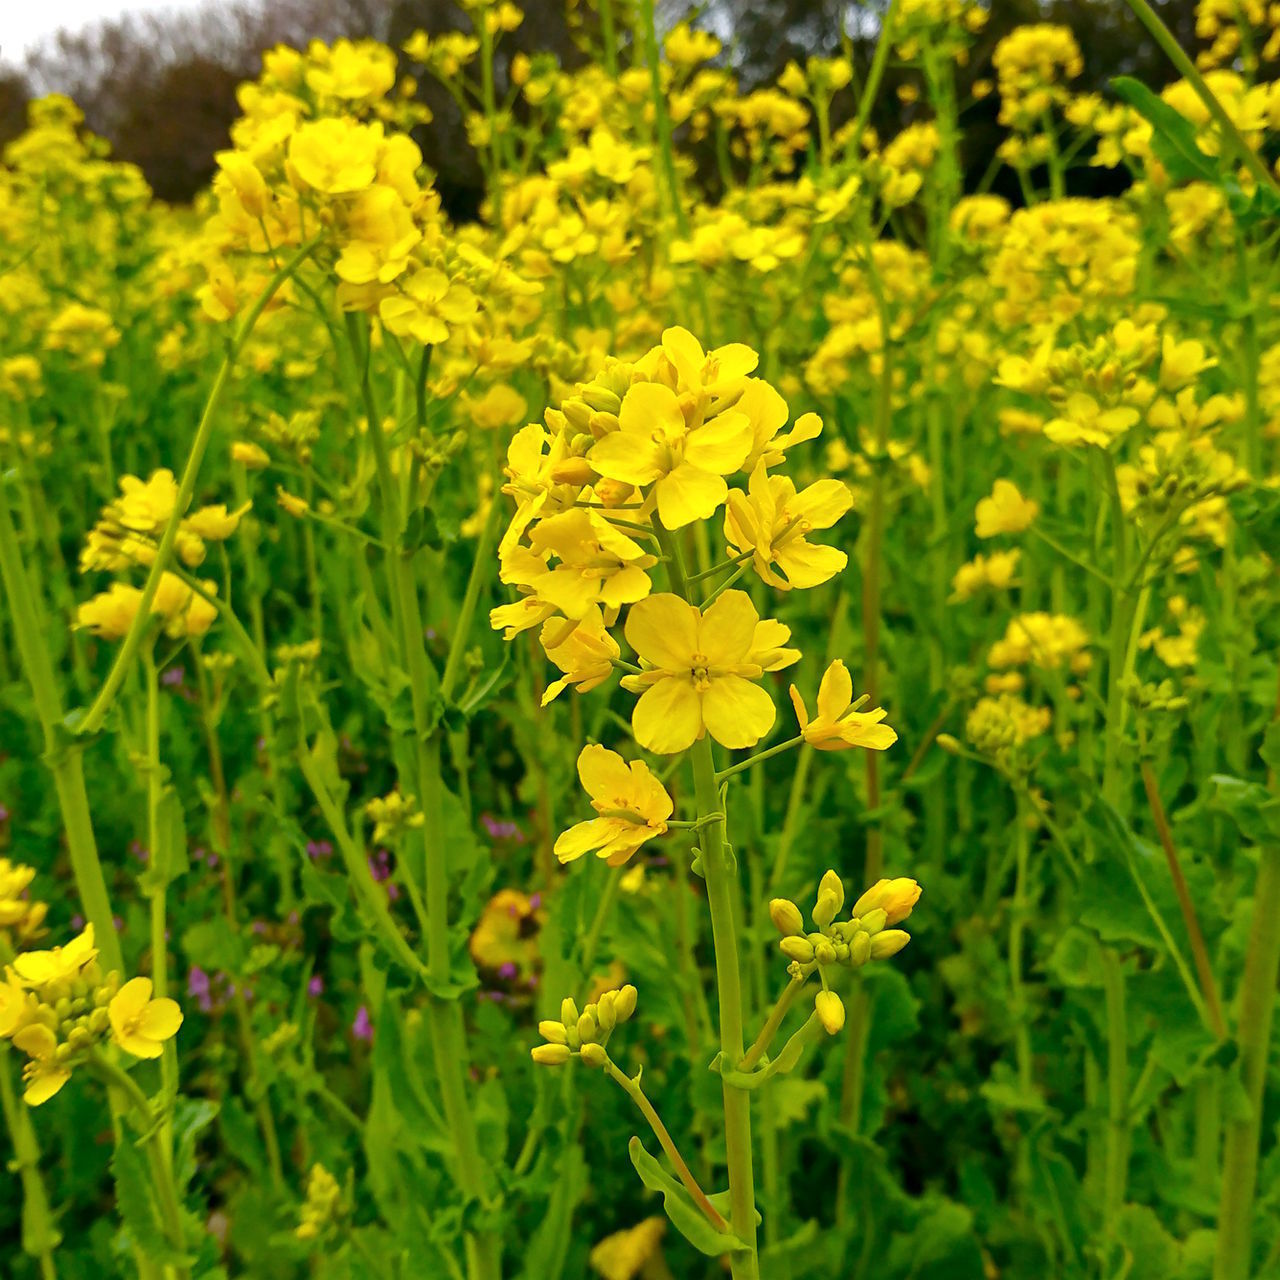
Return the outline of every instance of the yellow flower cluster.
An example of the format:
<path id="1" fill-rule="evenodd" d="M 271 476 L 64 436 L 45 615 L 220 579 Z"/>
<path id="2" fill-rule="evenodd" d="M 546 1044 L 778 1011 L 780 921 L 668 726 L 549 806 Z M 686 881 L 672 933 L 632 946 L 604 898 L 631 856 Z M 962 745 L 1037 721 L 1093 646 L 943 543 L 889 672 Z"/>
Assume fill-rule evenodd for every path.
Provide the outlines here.
<path id="1" fill-rule="evenodd" d="M 537 1029 L 545 1042 L 531 1049 L 532 1060 L 539 1065 L 556 1066 L 566 1064 L 573 1056 L 580 1056 L 588 1066 L 601 1066 L 606 1059 L 605 1048 L 614 1028 L 630 1019 L 636 1009 L 638 994 L 635 987 L 628 984 L 619 989 L 604 992 L 597 1001 L 587 1004 L 580 1014 L 574 999 L 566 997 L 562 1003 L 560 1020 L 542 1020 Z"/>
<path id="2" fill-rule="evenodd" d="M 331 1173 L 317 1161 L 312 1165 L 307 1178 L 306 1197 L 300 1211 L 300 1220 L 293 1233 L 299 1241 L 309 1242 L 317 1240 L 329 1230 L 342 1213 L 341 1187 Z"/>
<path id="3" fill-rule="evenodd" d="M 138 976 L 122 985 L 116 972 L 104 974 L 98 963 L 92 924 L 63 948 L 19 952 L 0 983 L 0 1037 L 8 1040 L 27 1057 L 24 1068 L 25 1100 L 32 1107 L 48 1101 L 67 1083 L 75 1066 L 98 1052 L 101 1044 L 107 1040 L 131 1056 L 144 1059 L 160 1057 L 164 1043 L 176 1035 L 183 1018 L 177 1003 L 167 998 L 152 998 L 152 980 Z"/>
<path id="4" fill-rule="evenodd" d="M 43 924 L 48 908 L 45 902 L 31 898 L 28 889 L 35 876 L 35 868 L 0 857 L 0 945 L 9 951 L 15 951 L 37 938 L 43 930 Z"/>
<path id="5" fill-rule="evenodd" d="M 839 995 L 828 988 L 829 976 L 839 967 L 857 969 L 870 961 L 891 958 L 911 940 L 907 931 L 887 926 L 897 925 L 909 917 L 922 892 L 917 882 L 909 878 L 882 879 L 860 896 L 852 906 L 849 920 L 836 921 L 845 901 L 844 884 L 833 869 L 823 874 L 811 918 L 815 930 L 806 932 L 799 906 L 787 899 L 774 899 L 770 904 L 770 917 L 782 936 L 779 946 L 789 961 L 788 970 L 794 979 L 803 980 L 817 972 L 822 988 L 815 997 L 815 1010 L 826 1031 L 834 1036 L 844 1024 L 845 1010 Z"/>

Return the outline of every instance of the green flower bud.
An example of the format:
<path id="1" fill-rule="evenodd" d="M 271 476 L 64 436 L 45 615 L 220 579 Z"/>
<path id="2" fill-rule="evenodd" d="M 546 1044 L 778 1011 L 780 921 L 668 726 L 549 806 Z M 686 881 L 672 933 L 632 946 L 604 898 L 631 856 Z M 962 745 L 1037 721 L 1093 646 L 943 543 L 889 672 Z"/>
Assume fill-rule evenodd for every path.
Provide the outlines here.
<path id="1" fill-rule="evenodd" d="M 860 919 L 861 930 L 874 937 L 884 929 L 887 923 L 887 912 L 882 908 L 876 908 L 863 915 Z"/>
<path id="2" fill-rule="evenodd" d="M 870 957 L 871 943 L 871 937 L 864 932 L 859 932 L 850 944 L 850 962 L 853 967 L 860 967 L 866 963 Z"/>

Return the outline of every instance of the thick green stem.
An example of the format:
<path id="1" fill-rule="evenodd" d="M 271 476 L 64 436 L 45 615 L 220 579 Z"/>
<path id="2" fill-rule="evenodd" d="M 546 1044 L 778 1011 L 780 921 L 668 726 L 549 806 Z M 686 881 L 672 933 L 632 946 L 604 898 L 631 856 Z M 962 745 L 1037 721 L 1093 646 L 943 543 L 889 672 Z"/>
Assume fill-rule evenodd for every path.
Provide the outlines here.
<path id="1" fill-rule="evenodd" d="M 702 870 L 705 877 L 712 924 L 719 1002 L 721 1062 L 728 1069 L 739 1069 L 744 1056 L 743 1015 L 738 934 L 733 907 L 733 878 L 736 874 L 725 845 L 723 822 L 712 822 L 701 829 Z M 751 1140 L 750 1093 L 725 1082 L 723 1098 L 732 1228 L 746 1247 L 732 1256 L 733 1280 L 758 1280 L 753 1162 Z M 691 750 L 698 818 L 719 811 L 714 761 L 710 740 L 704 737 Z"/>
<path id="2" fill-rule="evenodd" d="M 1214 1280 L 1247 1280 L 1251 1275 L 1252 1234 L 1262 1120 L 1262 1109 L 1278 977 L 1280 973 L 1280 930 L 1275 925 L 1280 916 L 1280 843 L 1261 847 L 1252 923 L 1241 992 L 1237 1040 L 1242 1081 L 1249 1107 L 1235 1116 L 1227 1124 L 1223 1156 L 1223 1174 Z"/>
<path id="3" fill-rule="evenodd" d="M 73 874 L 84 914 L 94 928 L 95 940 L 106 969 L 123 971 L 123 961 L 103 871 L 96 844 L 85 785 L 81 753 L 77 745 L 69 741 L 63 729 L 64 714 L 33 589 L 22 560 L 7 497 L 0 488 L 0 568 L 19 654 L 32 693 L 44 740 L 44 759 L 54 778 Z"/>
<path id="4" fill-rule="evenodd" d="M 40 1155 L 35 1133 L 27 1108 L 19 1104 L 12 1084 L 8 1044 L 0 1044 L 0 1105 L 13 1145 L 12 1168 L 18 1172 L 23 1194 L 22 1227 L 22 1249 L 38 1261 L 42 1280 L 56 1280 L 57 1273 L 53 1253 L 61 1239 L 52 1216 L 39 1162 Z"/>
<path id="5" fill-rule="evenodd" d="M 1107 1075 L 1107 1134 L 1103 1200 L 1104 1222 L 1112 1227 L 1125 1202 L 1129 1159 L 1128 1064 L 1127 1053 L 1128 1039 L 1122 962 L 1113 948 L 1104 946 L 1102 952 L 1108 1054 Z"/>

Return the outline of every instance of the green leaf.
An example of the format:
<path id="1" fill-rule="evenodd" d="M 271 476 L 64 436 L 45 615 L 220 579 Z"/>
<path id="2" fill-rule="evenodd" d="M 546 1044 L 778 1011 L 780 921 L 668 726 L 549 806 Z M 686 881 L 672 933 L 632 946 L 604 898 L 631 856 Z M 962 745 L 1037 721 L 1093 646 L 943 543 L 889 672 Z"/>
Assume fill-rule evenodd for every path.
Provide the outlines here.
<path id="1" fill-rule="evenodd" d="M 202 1133 L 218 1115 L 220 1108 L 217 1102 L 203 1098 L 179 1097 L 175 1103 L 173 1119 L 173 1130 L 176 1147 L 174 1165 L 176 1181 L 181 1192 L 187 1187 L 194 1175 L 197 1167 L 195 1152 L 196 1143 Z"/>
<path id="2" fill-rule="evenodd" d="M 171 1246 L 161 1226 L 145 1158 L 127 1135 L 122 1134 L 117 1138 L 110 1164 L 115 1184 L 117 1206 L 125 1229 L 139 1250 L 154 1263 L 163 1266 L 189 1266 L 189 1256 Z"/>
<path id="3" fill-rule="evenodd" d="M 664 1171 L 656 1159 L 650 1155 L 639 1138 L 632 1136 L 629 1145 L 629 1153 L 632 1163 L 645 1186 L 663 1196 L 664 1208 L 670 1221 L 691 1245 L 706 1256 L 717 1257 L 743 1248 L 742 1242 L 730 1234 L 717 1231 L 681 1185 Z M 710 1202 L 723 1212 L 714 1195 L 709 1197 Z"/>
<path id="4" fill-rule="evenodd" d="M 1174 182 L 1198 180 L 1219 184 L 1220 176 L 1216 162 L 1199 148 L 1194 124 L 1135 78 L 1120 75 L 1110 81 L 1113 92 L 1148 121 L 1153 131 L 1151 142 L 1152 149 Z"/>
<path id="5" fill-rule="evenodd" d="M 1210 781 L 1213 788 L 1210 798 L 1210 806 L 1228 816 L 1248 839 L 1256 843 L 1268 843 L 1280 835 L 1280 799 L 1259 784 L 1219 774 L 1211 777 Z"/>

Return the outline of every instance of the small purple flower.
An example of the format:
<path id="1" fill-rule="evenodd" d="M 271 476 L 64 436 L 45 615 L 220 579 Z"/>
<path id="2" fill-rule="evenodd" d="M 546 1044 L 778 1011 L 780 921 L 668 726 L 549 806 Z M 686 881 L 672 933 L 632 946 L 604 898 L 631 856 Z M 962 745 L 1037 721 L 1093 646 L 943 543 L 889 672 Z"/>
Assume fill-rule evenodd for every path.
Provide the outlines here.
<path id="1" fill-rule="evenodd" d="M 81 931 L 86 923 L 83 915 L 76 913 L 71 917 L 71 928 L 77 932 Z"/>
<path id="2" fill-rule="evenodd" d="M 309 981 L 307 989 L 310 996 L 316 999 L 323 994 L 325 988 L 323 978 L 319 975 L 314 975 Z"/>
<path id="3" fill-rule="evenodd" d="M 362 1004 L 358 1009 L 351 1027 L 352 1034 L 358 1039 L 371 1043 L 373 1039 L 373 1028 L 368 1011 L 367 1006 Z"/>
<path id="4" fill-rule="evenodd" d="M 313 860 L 331 857 L 333 853 L 333 847 L 330 841 L 324 840 L 317 841 L 309 840 L 306 846 L 307 853 Z"/>
<path id="5" fill-rule="evenodd" d="M 137 839 L 130 842 L 129 848 L 134 857 L 145 865 L 149 862 L 150 853 Z"/>
<path id="6" fill-rule="evenodd" d="M 9 808 L 0 802 L 0 822 L 4 822 L 8 821 L 11 815 Z"/>
<path id="7" fill-rule="evenodd" d="M 517 977 L 519 971 L 517 966 L 514 962 L 508 961 L 502 964 L 498 970 L 499 977 L 508 981 Z"/>
<path id="8" fill-rule="evenodd" d="M 209 975 L 202 969 L 194 965 L 190 970 L 188 977 L 188 991 L 190 996 L 197 1001 L 200 1008 L 205 1012 L 209 1012 L 212 1008 L 211 985 Z"/>
<path id="9" fill-rule="evenodd" d="M 168 669 L 164 672 L 161 678 L 162 684 L 168 687 L 178 686 L 182 684 L 185 676 L 184 669 L 180 666 L 176 666 Z"/>
<path id="10" fill-rule="evenodd" d="M 536 892 L 529 897 L 529 907 L 532 911 L 540 908 L 542 901 L 542 893 Z"/>

